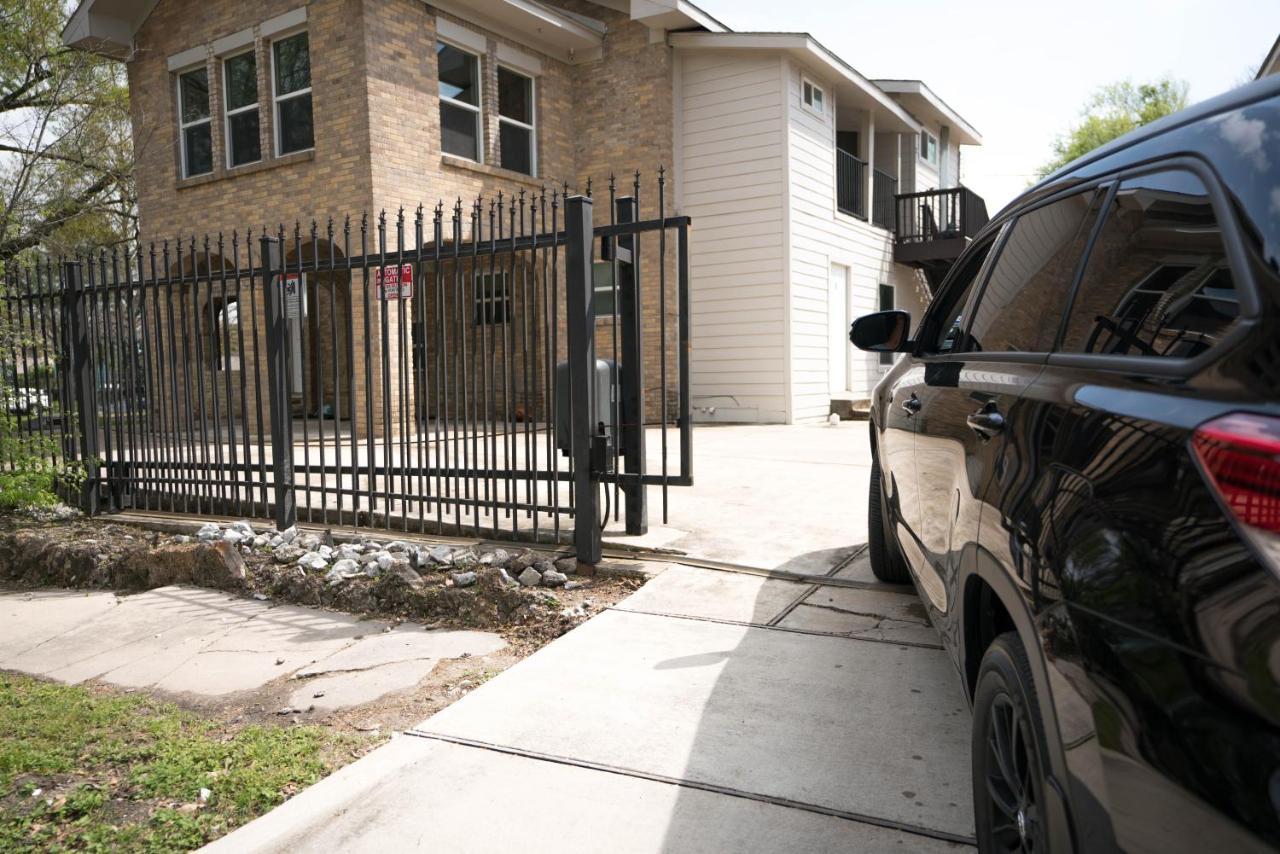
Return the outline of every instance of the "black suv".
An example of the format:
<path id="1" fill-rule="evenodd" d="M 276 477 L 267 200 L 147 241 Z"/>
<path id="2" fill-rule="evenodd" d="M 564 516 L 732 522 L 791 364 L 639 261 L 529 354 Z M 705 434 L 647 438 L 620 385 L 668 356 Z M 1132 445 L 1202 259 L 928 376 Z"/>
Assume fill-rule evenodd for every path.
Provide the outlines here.
<path id="1" fill-rule="evenodd" d="M 951 268 L 913 336 L 905 312 L 870 314 L 855 322 L 850 338 L 860 349 L 905 353 L 873 393 L 869 543 L 874 574 L 886 582 L 914 582 L 964 680 L 973 708 L 972 762 L 977 834 L 982 851 L 1256 851 L 1280 846 L 1280 224 L 1280 81 L 1257 82 L 1141 129 L 1075 162 L 1032 188 L 985 227 Z"/>

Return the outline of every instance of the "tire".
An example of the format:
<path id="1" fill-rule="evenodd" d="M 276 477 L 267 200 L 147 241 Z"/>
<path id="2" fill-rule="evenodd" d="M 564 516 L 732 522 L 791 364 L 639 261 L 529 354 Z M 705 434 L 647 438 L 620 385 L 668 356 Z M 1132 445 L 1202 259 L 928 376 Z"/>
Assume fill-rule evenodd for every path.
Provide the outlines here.
<path id="1" fill-rule="evenodd" d="M 986 652 L 981 663 L 974 696 L 972 742 L 972 772 L 976 835 L 980 852 L 1048 852 L 1051 833 L 1044 789 L 1046 749 L 1038 702 L 1025 648 L 1015 632 L 1008 632 L 996 638 Z"/>
<path id="2" fill-rule="evenodd" d="M 868 542 L 871 567 L 876 578 L 883 582 L 895 584 L 911 584 L 911 576 L 889 526 L 881 480 L 879 461 L 873 458 L 868 503 Z"/>

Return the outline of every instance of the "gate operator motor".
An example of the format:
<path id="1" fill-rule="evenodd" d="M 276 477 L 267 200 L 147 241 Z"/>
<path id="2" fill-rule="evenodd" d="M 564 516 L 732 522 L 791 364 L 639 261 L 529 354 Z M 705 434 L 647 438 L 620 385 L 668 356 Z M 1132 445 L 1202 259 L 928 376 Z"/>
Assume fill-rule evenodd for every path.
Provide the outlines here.
<path id="1" fill-rule="evenodd" d="M 609 471 L 612 464 L 614 448 L 620 437 L 618 425 L 614 423 L 615 410 L 621 406 L 619 389 L 620 373 L 616 364 L 611 360 L 597 359 L 593 378 L 595 385 L 594 410 L 591 415 L 593 443 L 593 468 L 598 471 Z M 572 387 L 569 364 L 561 361 L 556 367 L 556 445 L 565 457 L 571 455 L 572 419 L 570 403 L 570 391 Z M 622 423 L 627 423 L 627 413 L 618 411 Z M 602 448 L 595 445 L 603 437 Z"/>

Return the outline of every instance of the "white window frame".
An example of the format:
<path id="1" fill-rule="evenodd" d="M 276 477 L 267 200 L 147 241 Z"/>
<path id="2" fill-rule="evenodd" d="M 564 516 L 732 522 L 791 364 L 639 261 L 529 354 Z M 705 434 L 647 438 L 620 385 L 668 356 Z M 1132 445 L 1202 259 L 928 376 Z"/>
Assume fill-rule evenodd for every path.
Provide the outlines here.
<path id="1" fill-rule="evenodd" d="M 273 35 L 269 43 L 271 88 L 273 115 L 273 141 L 272 150 L 275 157 L 287 156 L 314 150 L 315 144 L 315 102 L 312 98 L 312 111 L 313 139 L 310 147 L 290 152 L 286 155 L 281 153 L 282 144 L 282 126 L 280 120 L 280 103 L 305 95 L 312 94 L 312 85 L 281 95 L 277 93 L 277 79 L 275 61 L 276 54 L 274 48 L 276 44 L 305 32 L 308 36 L 308 51 L 310 63 L 310 43 L 308 30 L 306 26 Z M 312 77 L 309 69 L 309 79 Z"/>
<path id="2" fill-rule="evenodd" d="M 821 116 L 826 114 L 825 88 L 805 75 L 801 75 L 800 101 L 803 108 L 817 115 Z M 817 98 L 811 97 L 807 102 L 805 96 L 805 86 L 809 87 L 811 95 L 816 94 Z"/>
<path id="3" fill-rule="evenodd" d="M 437 88 L 439 101 L 473 112 L 475 116 L 477 147 L 477 158 L 473 159 L 450 152 L 442 152 L 448 156 L 468 160 L 481 164 L 485 164 L 485 133 L 483 117 L 484 97 L 484 58 L 473 50 L 447 38 L 437 37 L 436 41 L 455 49 L 473 58 L 476 63 L 476 79 L 477 103 L 474 105 L 447 97 Z M 443 126 L 440 128 L 441 137 L 440 142 L 443 150 Z M 436 56 L 438 72 L 438 52 Z"/>
<path id="4" fill-rule="evenodd" d="M 932 143 L 932 148 L 934 155 L 931 160 L 926 153 L 928 146 L 920 145 L 919 159 L 930 166 L 937 167 L 939 163 L 940 146 L 938 137 L 923 127 L 920 133 L 921 137 L 927 137 Z"/>
<path id="5" fill-rule="evenodd" d="M 206 105 L 207 117 L 190 122 L 184 122 L 183 117 L 185 111 L 184 106 L 182 86 L 182 78 L 186 75 L 199 70 L 203 68 L 206 72 L 206 86 L 208 82 L 207 63 L 200 63 L 175 72 L 175 80 L 177 99 L 177 114 L 179 129 L 179 135 L 180 171 L 184 179 L 214 174 L 213 161 L 212 157 L 209 171 L 193 174 L 189 173 L 188 168 L 186 141 L 186 130 L 202 124 L 210 124 L 210 134 L 212 143 L 212 103 Z M 212 93 L 209 96 L 211 102 Z"/>
<path id="6" fill-rule="evenodd" d="M 231 117 L 253 110 L 259 110 L 259 130 L 261 130 L 260 93 L 257 84 L 256 45 L 245 50 L 230 54 L 219 58 L 222 72 L 222 93 L 224 125 L 224 143 L 226 166 L 228 170 L 259 163 L 264 159 L 259 138 L 259 158 L 232 166 Z M 228 62 L 247 54 L 254 55 L 255 65 L 255 94 L 258 96 L 252 104 L 232 110 L 228 108 L 228 94 L 226 67 Z M 272 72 L 274 76 L 274 66 Z"/>
<path id="7" fill-rule="evenodd" d="M 501 125 L 505 123 L 520 128 L 528 130 L 530 134 L 530 177 L 538 177 L 538 143 L 536 126 L 537 122 L 537 77 L 506 64 L 499 63 L 495 75 L 502 70 L 515 74 L 528 80 L 530 85 L 529 93 L 531 122 L 527 124 L 520 121 L 502 116 L 500 102 L 498 113 L 499 135 L 499 147 L 501 143 Z"/>

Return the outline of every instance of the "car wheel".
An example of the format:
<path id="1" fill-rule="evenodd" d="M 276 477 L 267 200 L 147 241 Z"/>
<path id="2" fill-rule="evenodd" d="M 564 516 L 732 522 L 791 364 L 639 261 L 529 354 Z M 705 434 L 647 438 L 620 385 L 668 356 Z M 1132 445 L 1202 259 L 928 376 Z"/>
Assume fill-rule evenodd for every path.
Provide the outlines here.
<path id="1" fill-rule="evenodd" d="M 869 557 L 873 573 L 880 581 L 897 584 L 909 584 L 911 580 L 908 569 L 898 549 L 896 541 L 889 527 L 878 460 L 873 459 L 868 500 L 868 535 Z"/>
<path id="2" fill-rule="evenodd" d="M 1047 852 L 1048 829 L 1044 788 L 1045 749 L 1038 704 L 1025 649 L 1015 632 L 1008 632 L 996 638 L 983 657 L 974 694 L 972 741 L 972 768 L 975 823 L 980 852 Z"/>

